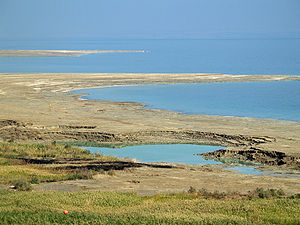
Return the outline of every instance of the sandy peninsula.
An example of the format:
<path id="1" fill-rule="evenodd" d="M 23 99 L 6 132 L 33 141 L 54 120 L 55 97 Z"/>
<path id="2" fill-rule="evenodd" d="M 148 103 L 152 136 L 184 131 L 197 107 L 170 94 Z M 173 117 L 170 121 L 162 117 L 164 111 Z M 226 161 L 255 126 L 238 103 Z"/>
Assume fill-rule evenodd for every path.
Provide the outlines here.
<path id="1" fill-rule="evenodd" d="M 214 157 L 234 157 L 281 168 L 300 168 L 300 123 L 296 122 L 265 119 L 196 115 L 185 115 L 164 110 L 144 109 L 142 103 L 98 101 L 84 101 L 79 98 L 83 95 L 67 92 L 72 90 L 120 85 L 136 85 L 182 83 L 240 82 L 259 81 L 283 81 L 300 80 L 300 76 L 275 75 L 236 75 L 214 74 L 107 74 L 60 73 L 20 74 L 6 74 L 2 73 L 0 87 L 0 138 L 4 140 L 12 140 L 24 142 L 83 141 L 105 143 L 210 143 L 228 147 L 224 153 L 216 153 Z M 212 189 L 222 188 L 226 182 L 228 189 L 240 188 L 240 190 L 247 191 L 248 187 L 260 185 L 266 187 L 284 187 L 292 193 L 299 191 L 300 183 L 299 179 L 293 178 L 286 178 L 266 177 L 238 174 L 216 168 L 210 168 L 208 173 L 201 167 L 192 169 L 187 166 L 184 171 L 176 169 L 170 169 L 168 174 L 174 174 L 168 178 L 164 169 L 140 169 L 135 172 L 140 182 L 145 182 L 145 187 L 140 189 L 141 193 L 150 187 L 151 193 L 183 190 L 194 183 L 201 186 L 198 180 L 193 176 L 185 175 L 184 179 L 180 174 L 197 173 L 202 180 L 211 184 Z M 164 177 L 157 188 L 153 187 L 153 181 L 146 181 L 149 173 Z M 120 179 L 115 187 L 111 186 L 111 190 L 118 190 L 122 182 L 128 182 L 126 176 L 119 173 Z M 75 185 L 80 189 L 93 189 L 98 185 L 96 180 L 89 188 L 80 181 Z M 166 184 L 174 180 L 174 189 L 167 188 Z M 137 184 L 129 184 L 130 187 L 134 186 L 142 187 Z M 180 185 L 178 187 L 178 179 L 183 179 Z M 220 175 L 224 181 L 220 182 Z M 113 181 L 109 178 L 106 182 Z M 210 179 L 206 179 L 209 174 Z M 234 182 L 230 183 L 234 177 Z"/>
<path id="2" fill-rule="evenodd" d="M 142 53 L 147 51 L 141 50 L 0 50 L 0 57 L 78 57 L 84 55 L 94 54 L 99 53 Z"/>

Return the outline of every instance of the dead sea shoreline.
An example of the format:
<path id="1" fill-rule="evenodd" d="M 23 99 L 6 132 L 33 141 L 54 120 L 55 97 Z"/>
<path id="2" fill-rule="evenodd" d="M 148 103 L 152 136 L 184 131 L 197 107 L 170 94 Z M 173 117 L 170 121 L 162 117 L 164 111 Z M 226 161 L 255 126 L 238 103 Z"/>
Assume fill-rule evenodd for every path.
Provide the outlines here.
<path id="1" fill-rule="evenodd" d="M 196 115 L 184 115 L 164 110 L 143 109 L 141 103 L 79 100 L 82 94 L 68 93 L 72 90 L 103 87 L 118 85 L 129 85 L 216 82 L 237 82 L 281 80 L 300 80 L 300 76 L 274 75 L 245 75 L 203 74 L 101 74 L 84 74 L 48 73 L 36 74 L 2 73 L 0 87 L 0 138 L 4 141 L 13 140 L 19 142 L 41 142 L 48 143 L 54 140 L 66 142 L 121 143 L 141 144 L 146 143 L 209 143 L 228 147 L 224 154 L 216 157 L 231 157 L 240 158 L 245 157 L 251 161 L 272 165 L 279 169 L 299 167 L 300 147 L 300 123 L 295 122 L 247 118 L 214 116 Z M 201 187 L 211 185 L 211 190 L 220 190 L 224 187 L 228 190 L 238 190 L 246 192 L 251 187 L 263 187 L 282 188 L 293 193 L 299 192 L 299 179 L 291 178 L 262 177 L 253 175 L 238 174 L 212 167 L 207 169 L 189 166 L 185 169 L 160 169 L 142 167 L 135 172 L 129 174 L 120 171 L 115 179 L 100 177 L 93 181 L 66 181 L 61 184 L 49 184 L 60 189 L 61 185 L 76 186 L 78 190 L 105 190 L 106 186 L 113 190 L 125 191 L 125 186 L 130 190 L 138 190 L 149 193 L 173 192 L 187 190 L 189 186 Z M 130 176 L 136 176 L 141 183 L 145 182 L 146 187 L 126 182 Z M 155 173 L 161 185 L 153 187 L 153 179 L 144 177 Z M 99 185 L 105 180 L 105 185 Z M 186 178 L 182 178 L 183 173 Z M 50 187 L 45 185 L 46 189 Z"/>
<path id="2" fill-rule="evenodd" d="M 112 86 L 125 86 L 134 85 L 157 84 L 198 83 L 227 82 L 247 82 L 251 81 L 300 80 L 300 76 L 274 75 L 235 75 L 213 74 L 125 74 L 47 74 L 6 74 L 0 74 L 4 83 L 0 84 L 1 92 L 4 98 L 8 97 L 6 90 L 11 86 L 19 87 L 22 89 L 31 89 L 35 92 L 34 95 L 39 96 L 42 92 L 63 93 L 73 96 L 78 96 L 77 100 L 84 100 L 80 98 L 86 94 L 82 94 L 66 93 L 70 91 L 89 88 L 98 88 Z M 139 106 L 137 107 L 145 106 L 141 103 L 135 102 L 103 102 L 95 101 L 99 103 L 126 105 Z M 208 117 L 233 119 L 238 118 L 243 119 L 240 117 L 214 116 L 196 115 L 191 115 L 191 117 L 199 116 L 204 117 Z M 166 112 L 170 114 L 175 113 L 164 110 L 143 109 L 146 111 L 157 111 Z M 246 118 L 245 119 L 252 120 L 273 121 L 268 119 L 262 119 Z M 10 81 L 5 82 L 5 78 L 11 79 L 12 83 L 8 82 Z M 26 97 L 29 102 L 30 98 L 26 94 L 22 97 Z M 13 80 L 17 80 L 18 82 L 14 84 Z M 277 121 L 280 123 L 290 121 Z M 92 101 L 88 100 L 88 102 L 96 102 Z"/>
<path id="3" fill-rule="evenodd" d="M 283 143 L 288 138 L 290 143 L 295 144 L 299 137 L 293 130 L 299 130 L 299 123 L 295 122 L 248 118 L 196 115 L 184 115 L 164 110 L 143 109 L 141 103 L 127 102 L 78 101 L 83 94 L 65 93 L 69 91 L 88 88 L 121 85 L 134 85 L 184 83 L 237 82 L 287 80 L 300 80 L 300 76 L 276 75 L 235 75 L 213 74 L 111 74 L 104 73 L 100 74 L 56 74 L 46 73 L 44 74 L 0 74 L 3 81 L 0 88 L 5 104 L 0 116 L 3 121 L 2 136 L 3 140 L 9 138 L 9 134 L 16 140 L 31 141 L 45 141 L 54 139 L 66 141 L 116 142 L 121 143 L 147 143 L 152 142 L 171 143 L 207 143 L 220 144 L 234 150 L 249 149 L 253 150 L 254 145 L 266 146 L 282 138 L 280 134 L 285 133 Z M 300 151 L 289 145 L 283 144 L 281 148 L 276 147 L 271 151 L 288 153 L 287 158 L 297 157 Z M 15 128 L 21 131 L 5 134 L 7 124 L 12 128 L 10 121 L 15 121 Z M 100 124 L 102 126 L 96 126 L 92 129 L 87 128 L 91 125 Z M 16 101 L 20 103 L 20 107 L 15 106 Z M 32 132 L 40 134 L 35 138 Z M 264 130 L 259 129 L 263 124 Z M 31 105 L 30 109 L 24 106 Z M 272 150 L 268 148 L 259 150 Z"/>
<path id="4" fill-rule="evenodd" d="M 152 86 L 155 88 L 159 86 L 182 85 L 190 84 L 188 85 L 196 84 L 200 83 L 178 83 L 166 84 L 152 84 L 130 85 L 115 85 L 99 87 L 94 87 L 86 89 L 87 88 L 79 89 L 75 89 L 68 91 L 64 91 L 66 92 L 75 93 L 80 95 L 78 100 L 85 101 L 91 100 L 90 101 L 96 100 L 97 101 L 121 102 L 133 103 L 140 106 L 142 108 L 157 110 L 168 111 L 176 113 L 185 115 L 206 116 L 216 116 L 227 117 L 256 119 L 269 120 L 283 121 L 290 122 L 300 122 L 300 120 L 290 117 L 289 119 L 285 118 L 284 119 L 274 118 L 262 116 L 258 116 L 254 117 L 242 115 L 223 115 L 216 113 L 203 113 L 187 112 L 181 109 L 174 110 L 169 108 L 164 108 L 163 104 L 154 106 L 152 102 L 145 103 L 144 100 L 130 100 L 125 101 L 121 100 L 115 101 L 117 100 L 112 100 L 106 97 L 102 98 L 106 100 L 99 100 L 94 98 L 96 97 L 89 98 L 90 95 L 94 95 L 94 91 L 98 89 L 107 88 L 122 88 L 130 87 L 128 88 L 135 87 L 142 87 Z M 212 83 L 245 83 L 264 82 L 262 81 L 245 81 L 241 82 L 209 82 Z M 298 81 L 296 80 L 284 80 L 287 81 Z M 269 80 L 275 82 L 279 80 Z"/>

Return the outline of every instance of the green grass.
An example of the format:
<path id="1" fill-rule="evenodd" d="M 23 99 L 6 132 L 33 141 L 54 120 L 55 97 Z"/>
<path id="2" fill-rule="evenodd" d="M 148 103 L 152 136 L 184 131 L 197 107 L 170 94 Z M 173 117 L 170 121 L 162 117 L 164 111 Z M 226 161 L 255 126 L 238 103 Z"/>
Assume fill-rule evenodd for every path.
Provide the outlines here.
<path id="1" fill-rule="evenodd" d="M 128 193 L 105 192 L 97 191 L 65 192 L 51 192 L 19 191 L 0 190 L 0 224 L 102 224 L 300 224 L 300 200 L 298 194 L 291 198 L 277 198 L 272 191 L 258 190 L 257 194 L 262 193 L 266 198 L 260 198 L 254 196 L 251 200 L 247 198 L 241 199 L 216 199 L 216 193 L 205 193 L 210 199 L 205 199 L 202 192 L 190 194 L 163 194 L 150 197 L 143 197 Z M 107 160 L 118 160 L 116 158 L 99 155 L 93 155 L 88 151 L 73 147 L 69 144 L 61 145 L 55 144 L 34 144 L 0 143 L 0 183 L 9 184 L 19 183 L 21 189 L 28 186 L 28 182 L 36 183 L 40 182 L 90 178 L 92 171 L 64 170 L 53 170 L 40 165 L 26 164 L 18 158 L 23 157 L 36 158 L 43 158 L 51 157 L 58 158 L 77 158 Z M 70 214 L 64 215 L 63 210 L 68 210 Z M 268 195 L 275 196 L 268 199 Z"/>
<path id="2" fill-rule="evenodd" d="M 28 164 L 30 165 L 14 165 L 0 166 L 0 183 L 5 184 L 12 184 L 16 181 L 22 179 L 30 181 L 32 179 L 36 177 L 41 181 L 44 182 L 55 181 L 64 180 L 68 180 L 68 177 L 71 176 L 71 173 L 66 171 L 60 170 L 54 170 L 43 168 L 42 166 L 36 165 L 32 165 Z"/>
<path id="3" fill-rule="evenodd" d="M 2 143 L 0 141 L 0 157 L 5 158 L 9 158 L 32 157 L 40 157 L 45 158 L 49 157 L 54 158 L 76 158 L 87 159 L 110 160 L 117 160 L 116 157 L 105 156 L 97 154 L 97 156 L 90 153 L 90 151 L 86 150 L 76 147 L 74 147 L 69 144 L 62 145 L 58 144 L 31 144 L 9 143 L 6 142 Z M 0 163 L 1 166 L 1 160 Z"/>
<path id="4" fill-rule="evenodd" d="M 255 199 L 227 200 L 205 199 L 189 194 L 180 194 L 158 195 L 150 197 L 141 197 L 134 194 L 125 193 L 103 192 L 98 191 L 70 193 L 40 192 L 15 192 L 2 190 L 0 193 L 0 218 L 1 224 L 300 224 L 300 199 Z M 69 210 L 68 216 L 63 214 L 63 210 Z"/>
<path id="5" fill-rule="evenodd" d="M 65 158 L 88 159 L 92 159 L 104 161 L 111 161 L 120 160 L 116 157 L 98 154 L 92 155 L 89 151 L 66 144 L 67 145 L 49 144 L 23 144 L 11 142 L 1 143 L 0 141 L 0 183 L 5 184 L 13 184 L 19 180 L 26 180 L 30 182 L 34 179 L 38 180 L 41 182 L 47 182 L 76 179 L 88 179 L 92 177 L 93 171 L 65 170 L 60 170 L 48 168 L 42 165 L 27 164 L 19 158 Z"/>

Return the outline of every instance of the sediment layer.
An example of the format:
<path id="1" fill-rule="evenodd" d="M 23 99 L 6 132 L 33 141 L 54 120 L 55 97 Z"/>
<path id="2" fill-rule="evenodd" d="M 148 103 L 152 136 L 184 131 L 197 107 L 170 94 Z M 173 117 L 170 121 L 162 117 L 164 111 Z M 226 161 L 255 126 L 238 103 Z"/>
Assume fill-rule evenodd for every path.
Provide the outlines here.
<path id="1" fill-rule="evenodd" d="M 267 165 L 276 166 L 280 166 L 285 165 L 292 166 L 300 168 L 300 157 L 292 156 L 289 155 L 282 152 L 274 151 L 264 151 L 258 148 L 252 147 L 248 148 L 250 149 L 245 150 L 223 149 L 222 149 L 212 152 L 200 154 L 206 158 L 210 159 L 231 158 L 238 159 L 242 161 L 248 161 L 255 162 Z"/>

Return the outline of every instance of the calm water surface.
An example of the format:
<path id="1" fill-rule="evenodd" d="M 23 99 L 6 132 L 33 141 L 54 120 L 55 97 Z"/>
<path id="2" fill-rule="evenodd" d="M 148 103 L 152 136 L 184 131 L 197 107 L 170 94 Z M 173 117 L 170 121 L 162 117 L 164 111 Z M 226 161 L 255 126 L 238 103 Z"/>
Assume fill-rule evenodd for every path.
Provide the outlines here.
<path id="1" fill-rule="evenodd" d="M 191 114 L 198 114 L 247 117 L 262 118 L 270 118 L 274 119 L 296 121 L 300 122 L 300 81 L 271 81 L 269 82 L 255 82 L 233 83 L 188 84 L 160 85 L 128 86 L 121 86 L 93 89 L 89 89 L 74 91 L 76 93 L 88 93 L 89 95 L 82 97 L 86 99 L 113 101 L 125 101 L 140 102 L 147 105 L 151 108 L 159 109 L 163 109 Z"/>
<path id="2" fill-rule="evenodd" d="M 213 160 L 206 160 L 201 157 L 193 154 L 211 152 L 220 149 L 224 147 L 218 146 L 198 145 L 184 144 L 168 144 L 164 145 L 144 145 L 130 146 L 119 148 L 110 148 L 88 147 L 84 147 L 92 152 L 90 153 L 98 153 L 106 155 L 111 155 L 123 158 L 126 157 L 130 158 L 134 158 L 140 162 L 169 162 L 190 164 L 194 165 L 203 164 L 222 164 Z"/>
<path id="3" fill-rule="evenodd" d="M 13 72 L 23 73 L 54 72 L 70 72 L 75 73 L 80 72 L 84 73 L 88 72 L 109 73 L 119 72 L 123 73 L 128 72 L 138 72 L 143 73 L 154 72 L 177 73 L 216 73 L 239 74 L 291 74 L 300 75 L 300 39 L 290 39 L 248 40 L 246 39 L 236 40 L 144 40 L 99 39 L 99 40 L 22 40 L 0 40 L 0 49 L 27 49 L 60 50 L 148 50 L 151 52 L 145 53 L 124 53 L 96 54 L 77 57 L 40 57 L 18 58 L 0 58 L 0 73 Z"/>
<path id="4" fill-rule="evenodd" d="M 208 164 L 223 164 L 213 160 L 206 160 L 199 156 L 194 154 L 210 152 L 220 149 L 224 147 L 218 146 L 199 145 L 185 144 L 166 144 L 164 145 L 145 145 L 129 146 L 121 148 L 111 148 L 89 147 L 84 147 L 84 149 L 90 150 L 92 154 L 99 153 L 105 155 L 110 155 L 119 157 L 124 158 L 133 158 L 140 162 L 160 162 L 181 163 L 193 165 Z M 252 167 L 231 167 L 236 172 L 250 174 L 262 174 L 262 172 L 256 170 Z"/>

